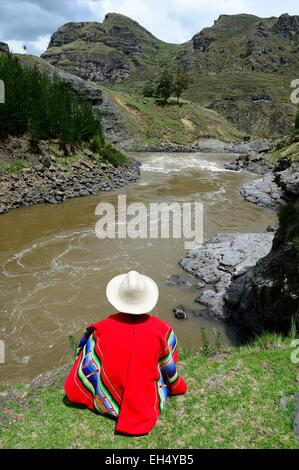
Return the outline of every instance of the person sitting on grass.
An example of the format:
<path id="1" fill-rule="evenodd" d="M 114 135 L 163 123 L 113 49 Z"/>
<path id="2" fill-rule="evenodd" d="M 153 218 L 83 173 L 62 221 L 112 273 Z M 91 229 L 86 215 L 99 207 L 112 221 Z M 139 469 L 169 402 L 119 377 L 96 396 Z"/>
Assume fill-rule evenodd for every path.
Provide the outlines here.
<path id="1" fill-rule="evenodd" d="M 184 394 L 188 389 L 184 380 L 177 372 L 176 365 L 178 358 L 177 338 L 171 325 L 155 316 L 149 314 L 154 308 L 158 300 L 158 287 L 150 277 L 132 271 L 128 273 L 116 276 L 107 285 L 106 293 L 108 300 L 119 313 L 112 314 L 106 319 L 88 326 L 79 344 L 77 358 L 65 382 L 65 391 L 68 398 L 72 403 L 84 405 L 94 411 L 116 418 L 116 432 L 128 435 L 144 435 L 151 431 L 164 407 L 168 395 Z"/>

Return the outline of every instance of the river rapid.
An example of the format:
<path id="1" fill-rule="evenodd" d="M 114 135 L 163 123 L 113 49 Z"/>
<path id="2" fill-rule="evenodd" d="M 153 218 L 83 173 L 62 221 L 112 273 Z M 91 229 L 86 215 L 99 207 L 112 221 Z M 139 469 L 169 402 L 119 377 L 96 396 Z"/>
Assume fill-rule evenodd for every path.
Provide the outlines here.
<path id="1" fill-rule="evenodd" d="M 98 239 L 95 234 L 95 226 L 99 217 L 95 215 L 95 209 L 100 202 L 108 202 L 117 205 L 117 195 L 126 194 L 128 203 L 137 202 L 145 204 L 165 202 L 202 202 L 204 209 L 204 238 L 208 239 L 220 232 L 263 232 L 269 224 L 277 223 L 276 212 L 261 208 L 243 200 L 239 193 L 240 185 L 258 177 L 250 173 L 226 170 L 223 165 L 236 157 L 231 154 L 173 153 L 148 153 L 135 155 L 143 163 L 141 180 L 112 192 L 102 192 L 95 196 L 72 199 L 58 205 L 39 205 L 15 210 L 0 216 L 0 258 L 1 262 L 0 283 L 1 298 L 0 337 L 5 343 L 5 364 L 0 364 L 0 380 L 14 382 L 29 380 L 39 374 L 71 361 L 72 354 L 68 338 L 71 335 L 78 339 L 86 326 L 115 312 L 105 298 L 105 288 L 108 281 L 114 276 L 130 270 L 137 270 L 152 277 L 158 283 L 160 290 L 159 302 L 154 313 L 160 317 L 171 322 L 175 328 L 180 343 L 199 351 L 201 345 L 200 326 L 204 326 L 211 341 L 214 341 L 215 332 L 220 331 L 223 344 L 234 344 L 238 342 L 238 332 L 232 327 L 212 319 L 192 316 L 183 322 L 175 318 L 171 309 L 180 304 L 197 310 L 199 306 L 194 303 L 196 292 L 185 287 L 167 285 L 166 280 L 169 275 L 184 274 L 177 263 L 185 253 L 184 239 Z"/>

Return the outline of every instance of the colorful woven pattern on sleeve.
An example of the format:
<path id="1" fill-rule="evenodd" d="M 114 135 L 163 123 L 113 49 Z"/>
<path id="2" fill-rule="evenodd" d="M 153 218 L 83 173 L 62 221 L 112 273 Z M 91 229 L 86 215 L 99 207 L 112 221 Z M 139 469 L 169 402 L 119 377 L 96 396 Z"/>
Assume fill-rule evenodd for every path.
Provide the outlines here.
<path id="1" fill-rule="evenodd" d="M 96 343 L 93 335 L 89 335 L 82 350 L 82 357 L 78 369 L 78 377 L 82 385 L 88 393 L 93 396 L 93 400 L 94 408 L 101 413 L 108 414 L 114 417 L 119 416 L 119 406 L 103 381 L 101 376 L 102 364 L 100 359 L 96 351 Z"/>
<path id="2" fill-rule="evenodd" d="M 174 384 L 177 380 L 179 376 L 176 367 L 175 362 L 173 358 L 173 354 L 175 351 L 177 344 L 177 339 L 175 334 L 173 330 L 170 330 L 167 340 L 167 349 L 165 350 L 165 354 L 159 361 L 159 366 L 161 370 L 162 375 L 166 383 L 170 386 Z"/>
<path id="3" fill-rule="evenodd" d="M 92 328 L 86 328 L 81 339 L 77 348 L 77 358 L 85 345 L 87 341 L 87 340 L 91 334 L 94 330 L 94 328 L 90 327 Z"/>

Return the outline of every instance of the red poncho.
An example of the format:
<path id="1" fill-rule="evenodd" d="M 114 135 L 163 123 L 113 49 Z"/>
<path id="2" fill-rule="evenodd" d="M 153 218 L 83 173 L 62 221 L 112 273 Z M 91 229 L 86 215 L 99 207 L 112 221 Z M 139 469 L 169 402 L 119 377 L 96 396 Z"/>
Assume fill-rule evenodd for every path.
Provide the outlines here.
<path id="1" fill-rule="evenodd" d="M 173 330 L 170 324 L 156 317 L 145 314 L 141 315 L 133 315 L 118 313 L 88 327 L 79 345 L 78 356 L 65 383 L 65 392 L 71 402 L 83 404 L 92 410 L 117 418 L 116 431 L 121 433 L 133 435 L 140 435 L 149 433 L 155 424 L 165 404 L 167 395 L 174 395 L 186 393 L 187 387 L 182 377 L 177 374 L 176 363 L 178 359 L 177 341 Z"/>

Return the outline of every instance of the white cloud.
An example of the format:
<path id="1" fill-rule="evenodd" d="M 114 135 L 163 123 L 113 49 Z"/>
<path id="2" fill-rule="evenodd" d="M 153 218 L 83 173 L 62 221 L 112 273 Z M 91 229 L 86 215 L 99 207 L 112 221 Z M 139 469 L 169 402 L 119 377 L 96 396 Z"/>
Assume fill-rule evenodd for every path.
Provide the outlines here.
<path id="1" fill-rule="evenodd" d="M 183 42 L 189 39 L 187 28 L 176 18 L 170 14 L 168 2 L 156 0 L 150 2 L 145 0 L 141 1 L 127 0 L 103 0 L 101 3 L 101 7 L 104 14 L 111 12 L 115 12 L 123 14 L 135 20 L 157 37 L 167 42 Z"/>
<path id="2" fill-rule="evenodd" d="M 38 40 L 33 41 L 30 43 L 32 48 L 36 51 L 45 51 L 47 48 L 50 41 L 51 35 L 47 35 L 49 34 L 42 36 L 40 36 L 36 39 Z"/>
<path id="3" fill-rule="evenodd" d="M 36 39 L 37 40 L 31 41 L 26 41 L 10 40 L 6 41 L 8 44 L 11 52 L 16 53 L 25 53 L 24 46 L 26 46 L 28 53 L 39 54 L 44 51 L 45 51 L 47 47 L 50 40 L 50 35 L 44 35 L 46 36 L 41 36 Z"/>
<path id="4" fill-rule="evenodd" d="M 11 52 L 16 53 L 24 53 L 24 49 L 23 48 L 24 44 L 22 41 L 12 40 L 7 40 L 9 41 L 4 41 L 8 43 L 9 47 Z"/>
<path id="5" fill-rule="evenodd" d="M 211 26 L 220 14 L 250 13 L 263 17 L 278 16 L 283 13 L 298 14 L 298 0 L 233 0 L 63 0 L 1 0 L 1 8 L 0 27 L 1 35 L 0 40 L 7 42 L 14 51 L 22 52 L 23 42 L 28 46 L 28 51 L 37 54 L 43 52 L 47 46 L 49 37 L 59 27 L 63 24 L 70 21 L 102 21 L 105 14 L 109 12 L 121 13 L 137 21 L 157 37 L 165 41 L 180 43 L 189 40 L 204 27 Z"/>

